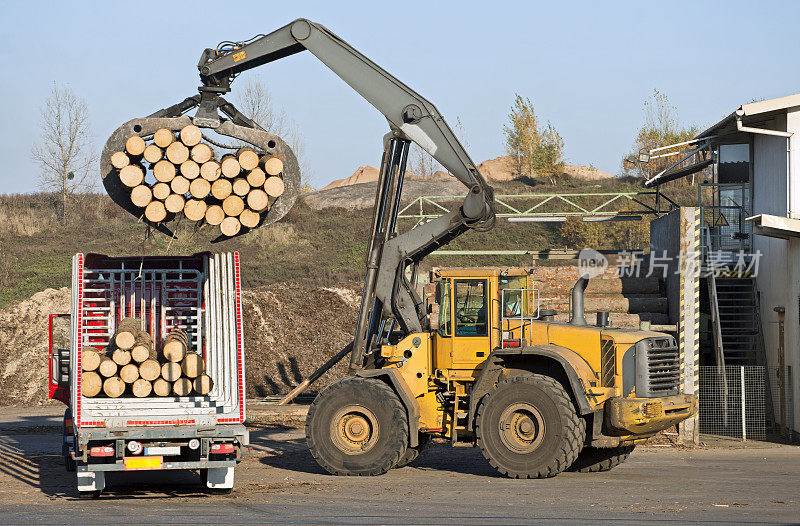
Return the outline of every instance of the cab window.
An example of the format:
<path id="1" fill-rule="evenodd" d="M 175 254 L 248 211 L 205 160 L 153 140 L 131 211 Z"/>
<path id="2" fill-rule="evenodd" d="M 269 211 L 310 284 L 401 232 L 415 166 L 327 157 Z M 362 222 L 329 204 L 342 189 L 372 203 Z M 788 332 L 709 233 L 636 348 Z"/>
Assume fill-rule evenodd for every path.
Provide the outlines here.
<path id="1" fill-rule="evenodd" d="M 437 302 L 439 306 L 438 329 L 439 334 L 444 337 L 451 337 L 450 301 L 450 284 L 448 280 L 437 283 Z"/>
<path id="2" fill-rule="evenodd" d="M 460 279 L 455 281 L 455 336 L 488 336 L 487 280 Z"/>
<path id="3" fill-rule="evenodd" d="M 526 289 L 526 276 L 513 276 L 511 277 L 501 277 L 498 283 L 499 289 L 504 291 L 501 296 L 503 301 L 502 310 L 503 317 L 518 317 L 526 313 L 524 291 L 520 289 Z"/>

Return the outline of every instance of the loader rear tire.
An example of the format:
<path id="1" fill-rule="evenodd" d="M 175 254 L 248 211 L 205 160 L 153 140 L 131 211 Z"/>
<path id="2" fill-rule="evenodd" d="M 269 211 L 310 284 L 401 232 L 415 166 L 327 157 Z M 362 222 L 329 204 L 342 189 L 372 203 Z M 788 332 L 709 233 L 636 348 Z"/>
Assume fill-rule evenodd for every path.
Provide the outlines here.
<path id="1" fill-rule="evenodd" d="M 583 449 L 576 460 L 574 464 L 569 467 L 568 471 L 572 471 L 584 473 L 601 472 L 609 471 L 625 461 L 634 449 L 636 445 L 625 445 L 612 448 L 599 448 L 588 446 Z"/>
<path id="2" fill-rule="evenodd" d="M 408 421 L 405 408 L 391 387 L 379 379 L 355 377 L 347 377 L 332 384 L 318 394 L 308 411 L 306 423 L 306 439 L 311 454 L 322 468 L 334 475 L 362 476 L 383 474 L 396 465 L 406 452 L 408 441 Z"/>
<path id="3" fill-rule="evenodd" d="M 476 423 L 477 442 L 487 460 L 502 474 L 512 478 L 546 478 L 556 476 L 574 463 L 583 445 L 585 437 L 585 421 L 577 415 L 574 405 L 569 395 L 560 383 L 551 377 L 535 374 L 526 374 L 512 377 L 501 382 L 483 398 L 478 408 Z"/>

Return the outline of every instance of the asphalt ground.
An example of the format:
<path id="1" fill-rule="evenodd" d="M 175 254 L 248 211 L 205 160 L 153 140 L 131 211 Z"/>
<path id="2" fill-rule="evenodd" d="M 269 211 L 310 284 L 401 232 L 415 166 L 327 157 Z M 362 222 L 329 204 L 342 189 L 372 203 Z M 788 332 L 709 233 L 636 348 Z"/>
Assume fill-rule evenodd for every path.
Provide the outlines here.
<path id="1" fill-rule="evenodd" d="M 34 410 L 0 410 L 0 524 L 202 524 L 576 524 L 800 524 L 800 447 L 722 440 L 704 448 L 639 447 L 624 464 L 607 473 L 591 474 L 565 473 L 547 480 L 513 480 L 499 477 L 476 448 L 435 443 L 413 464 L 378 477 L 334 477 L 322 472 L 307 451 L 302 430 L 263 422 L 251 426 L 252 450 L 236 470 L 236 488 L 231 495 L 208 495 L 195 473 L 166 471 L 110 474 L 106 492 L 97 500 L 78 499 L 74 473 L 66 473 L 60 455 L 58 418 L 53 409 Z"/>

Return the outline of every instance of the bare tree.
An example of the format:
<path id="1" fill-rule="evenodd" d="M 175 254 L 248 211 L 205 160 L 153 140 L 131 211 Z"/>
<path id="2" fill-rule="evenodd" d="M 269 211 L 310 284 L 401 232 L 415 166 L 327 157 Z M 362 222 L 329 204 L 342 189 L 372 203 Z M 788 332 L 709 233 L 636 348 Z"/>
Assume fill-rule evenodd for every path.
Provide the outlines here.
<path id="1" fill-rule="evenodd" d="M 236 99 L 236 104 L 243 113 L 267 131 L 283 138 L 295 154 L 300 165 L 301 175 L 301 189 L 305 191 L 313 189 L 310 184 L 310 167 L 305 157 L 305 145 L 303 137 L 295 123 L 291 121 L 283 109 L 277 110 L 273 103 L 271 94 L 265 84 L 259 80 L 250 80 L 241 91 L 237 92 Z"/>
<path id="2" fill-rule="evenodd" d="M 59 215 L 62 220 L 66 217 L 67 203 L 73 194 L 90 189 L 91 185 L 89 175 L 95 159 L 92 149 L 87 103 L 69 88 L 61 88 L 54 82 L 50 95 L 45 101 L 41 109 L 40 140 L 31 150 L 32 157 L 40 165 L 39 187 L 44 191 L 56 193 L 59 198 Z"/>

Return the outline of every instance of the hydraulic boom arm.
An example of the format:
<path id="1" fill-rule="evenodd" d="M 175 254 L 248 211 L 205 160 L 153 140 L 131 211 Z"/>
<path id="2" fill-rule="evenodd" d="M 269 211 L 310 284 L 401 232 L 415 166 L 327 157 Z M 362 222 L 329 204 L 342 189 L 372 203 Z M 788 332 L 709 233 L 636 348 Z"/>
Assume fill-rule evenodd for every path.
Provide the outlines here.
<path id="1" fill-rule="evenodd" d="M 304 19 L 299 19 L 273 32 L 244 43 L 227 43 L 214 50 L 206 48 L 198 65 L 202 82 L 199 107 L 195 120 L 207 126 L 218 125 L 219 94 L 229 92 L 232 79 L 243 71 L 307 50 L 315 56 L 383 114 L 389 122 L 390 131 L 384 139 L 384 150 L 378 184 L 367 264 L 367 273 L 351 358 L 351 371 L 375 365 L 374 350 L 378 344 L 391 338 L 398 331 L 405 334 L 424 330 L 426 316 L 423 305 L 407 275 L 409 269 L 415 280 L 417 264 L 424 256 L 471 228 L 492 228 L 494 219 L 493 192 L 435 106 L 321 25 Z M 425 150 L 470 190 L 460 209 L 397 236 L 396 226 L 409 146 L 412 141 Z"/>

